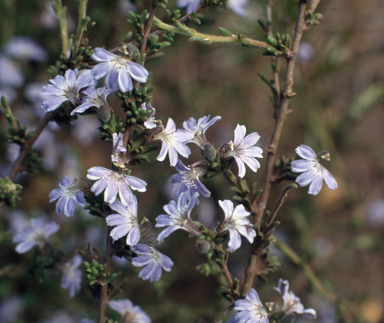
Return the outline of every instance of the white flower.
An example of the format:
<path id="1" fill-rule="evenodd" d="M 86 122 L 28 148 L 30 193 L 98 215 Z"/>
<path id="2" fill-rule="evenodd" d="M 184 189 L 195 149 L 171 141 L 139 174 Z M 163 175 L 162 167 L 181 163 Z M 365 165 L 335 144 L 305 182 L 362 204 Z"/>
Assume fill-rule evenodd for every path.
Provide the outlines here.
<path id="1" fill-rule="evenodd" d="M 105 168 L 96 166 L 88 170 L 87 178 L 96 181 L 92 186 L 91 191 L 97 196 L 105 190 L 104 197 L 104 201 L 111 204 L 115 202 L 118 194 L 120 199 L 123 204 L 128 205 L 132 203 L 133 199 L 133 195 L 131 189 L 137 190 L 140 192 L 145 192 L 147 183 L 144 181 L 136 177 L 119 173 Z"/>
<path id="2" fill-rule="evenodd" d="M 52 83 L 47 85 L 42 88 L 42 95 L 49 97 L 43 102 L 42 106 L 47 112 L 55 111 L 63 102 L 70 101 L 73 105 L 77 105 L 80 101 L 79 97 L 79 93 L 81 89 L 90 85 L 93 80 L 92 75 L 90 70 L 85 71 L 79 75 L 77 67 L 75 70 L 66 69 L 65 76 L 58 75 L 53 79 L 48 80 Z"/>
<path id="3" fill-rule="evenodd" d="M 335 179 L 329 171 L 320 164 L 316 154 L 311 147 L 305 145 L 301 145 L 295 149 L 296 153 L 305 160 L 295 160 L 291 162 L 292 172 L 297 173 L 303 173 L 297 177 L 296 181 L 301 187 L 306 186 L 310 184 L 308 192 L 309 194 L 316 195 L 320 192 L 324 180 L 330 189 L 336 189 L 338 185 Z M 329 154 L 326 154 L 324 158 L 329 160 Z"/>
<path id="4" fill-rule="evenodd" d="M 22 230 L 13 237 L 13 242 L 18 243 L 15 249 L 19 253 L 25 253 L 32 249 L 35 245 L 42 249 L 46 245 L 48 237 L 58 231 L 60 227 L 57 223 L 53 222 L 47 223 L 41 218 L 36 218 L 31 220 L 29 225 L 21 229 Z"/>
<path id="5" fill-rule="evenodd" d="M 196 203 L 198 193 L 195 193 L 188 202 L 188 193 L 184 192 L 179 195 L 177 203 L 173 200 L 168 204 L 164 206 L 164 210 L 167 214 L 159 215 L 156 219 L 157 222 L 156 227 L 160 227 L 169 226 L 165 229 L 158 235 L 157 240 L 160 241 L 167 237 L 173 232 L 178 229 L 181 229 L 188 232 L 192 235 L 196 236 L 200 236 L 201 234 L 189 215 Z"/>
<path id="6" fill-rule="evenodd" d="M 82 263 L 82 258 L 80 255 L 76 254 L 71 260 L 62 265 L 61 269 L 63 272 L 61 283 L 61 287 L 64 289 L 68 289 L 69 297 L 73 298 L 80 290 L 81 288 L 82 275 L 82 271 L 78 268 Z"/>
<path id="7" fill-rule="evenodd" d="M 189 121 L 184 121 L 183 123 L 183 127 L 189 132 L 193 134 L 193 139 L 189 141 L 195 143 L 202 149 L 204 149 L 205 144 L 208 143 L 208 142 L 205 136 L 205 133 L 210 126 L 211 126 L 219 120 L 221 120 L 221 116 L 217 116 L 213 118 L 209 121 L 210 115 L 202 117 L 196 122 L 196 120 L 192 117 L 187 120 Z"/>
<path id="8" fill-rule="evenodd" d="M 238 177 L 244 177 L 246 172 L 244 163 L 255 172 L 260 168 L 260 163 L 254 157 L 262 158 L 262 148 L 254 146 L 259 141 L 260 137 L 257 132 L 253 132 L 245 137 L 246 131 L 246 127 L 238 125 L 237 126 L 234 132 L 234 142 L 230 141 L 230 150 L 225 152 L 226 157 L 233 157 L 235 160 L 238 167 Z"/>
<path id="9" fill-rule="evenodd" d="M 268 315 L 266 310 L 262 304 L 256 290 L 252 288 L 248 294 L 246 295 L 245 299 L 239 299 L 235 301 L 235 305 L 233 310 L 238 312 L 227 322 L 229 323 L 269 323 Z"/>
<path id="10" fill-rule="evenodd" d="M 133 62 L 124 57 L 113 54 L 102 48 L 96 48 L 92 57 L 96 61 L 102 62 L 93 67 L 92 72 L 93 75 L 96 80 L 101 78 L 106 75 L 105 83 L 107 88 L 114 90 L 120 89 L 123 92 L 127 92 L 133 90 L 133 85 L 132 78 L 138 82 L 145 83 L 149 74 L 145 68 L 139 64 Z"/>
<path id="11" fill-rule="evenodd" d="M 161 140 L 162 144 L 160 152 L 156 160 L 163 161 L 168 153 L 169 155 L 170 165 L 175 166 L 178 160 L 178 153 L 184 157 L 188 157 L 191 153 L 189 148 L 184 144 L 193 138 L 193 134 L 189 133 L 184 130 L 176 129 L 176 125 L 173 119 L 169 118 L 166 128 L 161 132 L 154 136 L 154 139 Z"/>
<path id="12" fill-rule="evenodd" d="M 71 183 L 67 177 L 68 176 L 64 176 L 61 180 L 59 186 L 61 188 L 52 190 L 49 195 L 50 203 L 58 199 L 56 206 L 56 213 L 60 214 L 64 213 L 66 217 L 70 217 L 74 215 L 75 204 L 79 205 L 80 207 L 84 207 L 85 205 L 84 193 L 80 189 L 80 188 Z"/>
<path id="13" fill-rule="evenodd" d="M 291 313 L 295 313 L 300 314 L 307 318 L 312 319 L 316 319 L 316 312 L 313 308 L 308 309 L 304 309 L 304 307 L 299 298 L 291 291 L 289 291 L 289 282 L 280 278 L 278 283 L 278 287 L 274 287 L 275 290 L 279 292 L 283 299 L 284 303 L 281 309 L 283 311 L 287 313 L 285 314 Z"/>
<path id="14" fill-rule="evenodd" d="M 241 245 L 241 235 L 247 238 L 250 243 L 252 243 L 256 235 L 256 233 L 251 223 L 247 217 L 250 213 L 246 211 L 243 205 L 239 205 L 234 209 L 233 201 L 227 200 L 219 201 L 219 205 L 223 210 L 225 214 L 225 219 L 222 226 L 221 232 L 229 231 L 229 236 L 230 236 L 228 244 L 229 248 L 228 249 L 231 253 L 238 249 Z"/>
<path id="15" fill-rule="evenodd" d="M 126 235 L 127 235 L 126 243 L 131 246 L 136 245 L 140 238 L 140 231 L 137 216 L 138 203 L 137 202 L 136 196 L 132 195 L 133 199 L 132 203 L 125 207 L 121 202 L 117 200 L 112 204 L 109 205 L 112 210 L 118 212 L 118 214 L 112 214 L 106 217 L 106 221 L 108 226 L 117 226 L 111 231 L 110 235 L 113 239 L 115 241 Z"/>
<path id="16" fill-rule="evenodd" d="M 161 277 L 163 268 L 166 272 L 170 272 L 172 267 L 174 264 L 172 260 L 168 257 L 158 251 L 154 248 L 144 244 L 138 244 L 130 248 L 131 250 L 140 256 L 133 258 L 132 263 L 133 266 L 139 267 L 146 266 L 140 271 L 139 276 L 144 280 L 150 279 L 150 281 L 158 281 Z"/>

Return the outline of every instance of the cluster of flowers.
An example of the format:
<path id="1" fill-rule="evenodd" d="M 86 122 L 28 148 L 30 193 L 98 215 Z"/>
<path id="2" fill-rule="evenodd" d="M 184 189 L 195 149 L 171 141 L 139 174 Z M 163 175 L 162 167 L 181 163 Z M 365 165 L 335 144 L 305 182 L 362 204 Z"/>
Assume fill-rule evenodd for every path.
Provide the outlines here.
<path id="1" fill-rule="evenodd" d="M 143 267 L 138 276 L 146 280 L 155 281 L 161 279 L 162 269 L 169 272 L 173 265 L 172 260 L 151 246 L 140 243 L 140 225 L 137 217 L 138 205 L 136 197 L 131 190 L 146 191 L 146 182 L 138 178 L 124 173 L 126 148 L 126 142 L 122 133 L 114 133 L 113 139 L 112 161 L 121 171 L 116 171 L 96 166 L 88 170 L 87 178 L 92 181 L 91 191 L 96 197 L 104 191 L 104 200 L 115 213 L 106 216 L 106 224 L 114 227 L 110 234 L 114 241 L 126 236 L 126 242 L 137 255 L 132 262 L 133 266 Z M 178 229 L 184 230 L 196 237 L 201 235 L 198 227 L 191 218 L 191 212 L 195 205 L 199 203 L 199 196 L 210 197 L 210 191 L 200 182 L 200 177 L 208 171 L 208 162 L 201 161 L 187 167 L 179 159 L 178 154 L 186 158 L 192 153 L 187 143 L 193 143 L 203 150 L 210 145 L 205 136 L 207 129 L 222 118 L 218 115 L 210 120 L 210 116 L 204 116 L 197 121 L 192 117 L 183 124 L 184 129 L 177 129 L 174 120 L 169 118 L 166 127 L 160 126 L 160 131 L 154 131 L 153 140 L 162 142 L 161 148 L 157 160 L 162 161 L 169 155 L 170 164 L 179 172 L 170 178 L 177 199 L 164 206 L 165 214 L 157 216 L 157 227 L 167 227 L 158 235 L 157 240 L 161 241 Z M 132 91 L 134 80 L 145 83 L 149 74 L 144 67 L 124 57 L 113 54 L 101 48 L 96 48 L 92 58 L 99 63 L 89 71 L 67 70 L 64 76 L 58 75 L 42 88 L 42 94 L 48 97 L 43 103 L 43 108 L 48 112 L 58 109 L 63 102 L 70 101 L 75 107 L 71 114 L 80 113 L 92 107 L 109 107 L 106 99 L 109 94 L 119 89 L 123 92 Z M 246 165 L 255 172 L 261 167 L 256 158 L 262 158 L 262 148 L 255 146 L 260 137 L 256 132 L 247 135 L 245 126 L 237 125 L 234 134 L 234 140 L 223 145 L 219 151 L 223 159 L 233 158 L 237 164 L 239 177 L 245 177 Z M 310 184 L 309 193 L 315 195 L 321 190 L 323 178 L 330 188 L 334 189 L 338 186 L 332 175 L 319 163 L 317 155 L 310 147 L 301 144 L 295 151 L 303 159 L 292 161 L 292 172 L 303 173 L 296 180 L 301 187 Z M 233 252 L 241 246 L 241 234 L 252 243 L 257 234 L 248 218 L 249 214 L 242 205 L 234 206 L 230 199 L 218 202 L 225 215 L 220 231 L 229 233 L 228 251 Z M 60 183 L 60 188 L 53 190 L 50 194 L 50 202 L 57 200 L 56 212 L 70 217 L 74 215 L 75 204 L 85 207 L 84 192 L 65 176 Z M 22 254 L 37 245 L 41 247 L 48 236 L 56 232 L 59 226 L 51 225 L 33 224 L 23 233 L 15 236 L 13 241 L 19 243 L 15 249 Z M 68 288 L 71 298 L 80 289 L 81 272 L 78 268 L 82 260 L 77 254 L 73 259 L 62 266 L 63 273 L 62 288 Z M 250 301 L 254 303 L 258 300 L 256 291 L 252 290 L 247 299 L 234 305 L 239 312 L 235 317 L 251 314 L 240 314 L 246 310 L 245 302 Z M 150 119 L 144 124 L 147 129 L 157 128 L 159 123 L 154 116 L 155 110 L 149 105 L 144 104 L 141 109 L 152 109 Z M 105 76 L 105 87 L 95 88 L 95 81 Z M 235 322 L 244 322 L 240 318 Z M 83 98 L 79 97 L 82 90 Z"/>

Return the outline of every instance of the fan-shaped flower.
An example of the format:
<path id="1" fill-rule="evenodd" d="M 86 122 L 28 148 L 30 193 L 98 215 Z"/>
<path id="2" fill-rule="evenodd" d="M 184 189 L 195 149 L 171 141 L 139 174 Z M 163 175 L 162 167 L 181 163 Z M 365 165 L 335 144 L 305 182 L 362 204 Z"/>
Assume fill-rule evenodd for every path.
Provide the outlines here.
<path id="1" fill-rule="evenodd" d="M 112 300 L 108 302 L 109 307 L 114 310 L 118 312 L 122 317 L 123 318 L 122 322 L 129 323 L 151 323 L 151 320 L 149 316 L 142 310 L 140 306 L 134 306 L 131 300 L 127 299 L 122 299 L 118 300 Z"/>
<path id="2" fill-rule="evenodd" d="M 75 70 L 70 70 L 70 69 L 65 72 L 65 76 L 58 75 L 53 79 L 50 80 L 50 84 L 47 85 L 42 88 L 42 92 L 41 94 L 49 97 L 43 102 L 42 106 L 47 112 L 55 111 L 63 102 L 70 101 L 74 105 L 80 104 L 79 93 L 81 89 L 88 86 L 92 83 L 93 79 L 90 69 L 85 71 L 79 75 L 77 67 Z"/>
<path id="3" fill-rule="evenodd" d="M 120 199 L 123 204 L 128 205 L 133 202 L 133 195 L 131 189 L 136 190 L 140 192 L 145 192 L 147 183 L 144 181 L 136 177 L 119 173 L 105 168 L 96 166 L 88 170 L 87 178 L 96 181 L 92 186 L 91 191 L 97 196 L 105 190 L 104 195 L 104 201 L 111 204 L 114 203 L 118 194 Z"/>
<path id="4" fill-rule="evenodd" d="M 211 194 L 209 190 L 201 183 L 199 177 L 207 171 L 203 168 L 198 166 L 193 168 L 186 167 L 179 159 L 175 167 L 179 173 L 171 176 L 170 179 L 172 186 L 175 190 L 175 195 L 178 196 L 183 192 L 187 192 L 190 200 L 194 194 L 198 192 L 204 197 L 208 198 Z"/>
<path id="5" fill-rule="evenodd" d="M 211 126 L 219 120 L 221 120 L 221 116 L 217 116 L 213 118 L 209 121 L 210 115 L 202 117 L 196 122 L 196 120 L 192 117 L 188 119 L 189 120 L 183 122 L 183 126 L 186 130 L 187 131 L 192 133 L 193 135 L 193 139 L 189 141 L 195 143 L 202 149 L 204 149 L 205 144 L 208 143 L 208 142 L 205 136 L 205 133 L 210 126 Z"/>
<path id="6" fill-rule="evenodd" d="M 292 172 L 297 173 L 303 173 L 297 177 L 296 181 L 301 187 L 306 186 L 310 184 L 308 192 L 309 194 L 316 195 L 320 192 L 324 180 L 327 185 L 330 189 L 336 189 L 338 185 L 335 179 L 329 171 L 319 163 L 318 157 L 311 147 L 305 145 L 301 145 L 295 149 L 296 153 L 305 160 L 295 160 L 291 162 Z M 325 153 L 322 157 L 329 160 L 329 153 Z"/>
<path id="7" fill-rule="evenodd" d="M 279 292 L 282 297 L 284 302 L 281 310 L 287 314 L 291 313 L 295 313 L 300 314 L 307 318 L 312 319 L 316 319 L 316 312 L 313 308 L 308 309 L 304 309 L 304 307 L 299 298 L 291 291 L 289 291 L 289 282 L 280 278 L 278 283 L 278 287 L 274 287 L 275 290 Z"/>
<path id="8" fill-rule="evenodd" d="M 186 192 L 180 194 L 177 202 L 172 200 L 170 203 L 164 206 L 164 210 L 167 214 L 159 215 L 156 219 L 157 222 L 156 227 L 160 227 L 169 226 L 165 229 L 158 235 L 157 240 L 160 241 L 167 237 L 173 232 L 178 229 L 186 231 L 195 236 L 199 236 L 202 235 L 192 220 L 190 214 L 192 210 L 196 203 L 198 193 L 195 193 L 189 201 L 188 196 Z"/>
<path id="9" fill-rule="evenodd" d="M 229 231 L 229 236 L 228 249 L 231 253 L 238 249 L 241 245 L 241 235 L 247 238 L 250 243 L 252 243 L 256 235 L 256 233 L 251 223 L 247 217 L 250 213 L 246 211 L 243 205 L 239 205 L 234 209 L 233 201 L 227 200 L 219 201 L 219 205 L 223 210 L 225 214 L 225 219 L 222 226 L 221 232 Z"/>
<path id="10" fill-rule="evenodd" d="M 266 310 L 262 304 L 256 290 L 252 288 L 248 294 L 246 295 L 245 299 L 240 299 L 236 300 L 234 306 L 233 310 L 238 312 L 227 322 L 230 323 L 267 323 L 269 322 L 268 318 L 268 314 Z"/>
<path id="11" fill-rule="evenodd" d="M 63 274 L 61 282 L 61 287 L 64 289 L 68 289 L 69 297 L 73 298 L 80 290 L 81 288 L 82 275 L 82 271 L 78 268 L 82 263 L 82 258 L 80 255 L 76 254 L 71 260 L 63 264 L 61 267 Z"/>
<path id="12" fill-rule="evenodd" d="M 260 137 L 257 132 L 253 132 L 245 137 L 246 131 L 246 127 L 238 125 L 237 126 L 234 132 L 234 142 L 230 141 L 230 150 L 226 151 L 226 157 L 233 157 L 235 160 L 238 167 L 238 177 L 244 177 L 246 172 L 244 163 L 250 167 L 252 171 L 256 172 L 260 167 L 260 163 L 254 157 L 262 158 L 262 149 L 255 146 L 258 141 Z"/>
<path id="13" fill-rule="evenodd" d="M 107 107 L 105 108 L 109 109 L 109 106 L 106 100 L 107 96 L 114 91 L 105 87 L 97 88 L 97 89 L 92 85 L 82 92 L 86 95 L 82 100 L 82 104 L 80 105 L 70 113 L 73 115 L 76 113 L 81 113 L 92 107 L 97 107 L 95 108 L 99 109 L 102 107 Z"/>
<path id="14" fill-rule="evenodd" d="M 139 276 L 144 280 L 150 279 L 150 281 L 158 281 L 161 277 L 163 268 L 166 272 L 170 272 L 173 265 L 174 264 L 172 260 L 158 251 L 154 248 L 144 244 L 138 244 L 130 248 L 131 250 L 140 256 L 133 258 L 132 265 L 139 267 L 146 266 L 140 271 Z"/>
<path id="15" fill-rule="evenodd" d="M 47 243 L 47 238 L 58 231 L 60 227 L 57 223 L 53 222 L 47 223 L 41 218 L 36 218 L 31 220 L 29 225 L 21 229 L 13 238 L 13 242 L 18 243 L 15 249 L 19 254 L 25 253 L 32 249 L 35 245 L 42 249 Z"/>
<path id="16" fill-rule="evenodd" d="M 107 88 L 114 90 L 120 89 L 123 92 L 127 92 L 133 90 L 133 85 L 132 78 L 141 83 L 145 83 L 149 74 L 145 68 L 139 64 L 131 61 L 124 57 L 113 54 L 102 48 L 96 48 L 92 57 L 95 61 L 102 62 L 93 67 L 92 72 L 95 79 L 100 79 L 106 75 L 105 83 Z"/>
<path id="17" fill-rule="evenodd" d="M 80 207 L 84 207 L 85 205 L 84 193 L 80 189 L 80 188 L 71 183 L 67 177 L 68 176 L 64 176 L 59 184 L 60 188 L 52 190 L 49 195 L 50 203 L 58 199 L 56 206 L 56 213 L 60 214 L 64 213 L 67 218 L 74 215 L 75 204 L 79 205 Z"/>
<path id="18" fill-rule="evenodd" d="M 163 161 L 168 153 L 169 155 L 170 165 L 175 166 L 178 160 L 178 153 L 184 157 L 188 157 L 191 153 L 190 149 L 185 144 L 193 138 L 193 134 L 180 129 L 176 130 L 176 125 L 173 119 L 169 118 L 166 128 L 161 132 L 155 135 L 153 139 L 161 140 L 162 144 L 160 152 L 156 160 Z"/>
<path id="19" fill-rule="evenodd" d="M 112 210 L 117 212 L 119 214 L 111 214 L 106 217 L 106 221 L 108 226 L 117 226 L 111 231 L 110 235 L 113 239 L 115 241 L 126 235 L 127 235 L 126 243 L 131 246 L 136 245 L 140 238 L 140 230 L 138 221 L 137 216 L 138 205 L 137 200 L 135 195 L 132 195 L 133 199 L 132 203 L 126 206 L 117 200 L 112 204 L 109 205 Z"/>

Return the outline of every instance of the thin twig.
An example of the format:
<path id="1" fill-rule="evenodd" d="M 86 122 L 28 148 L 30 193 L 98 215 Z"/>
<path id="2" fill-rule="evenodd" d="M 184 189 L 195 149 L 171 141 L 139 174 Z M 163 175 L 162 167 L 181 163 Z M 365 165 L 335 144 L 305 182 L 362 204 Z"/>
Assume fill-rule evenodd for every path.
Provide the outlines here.
<path id="1" fill-rule="evenodd" d="M 108 297 L 108 284 L 104 284 L 106 285 L 101 286 L 99 302 L 99 316 L 98 323 L 105 323 L 105 312 L 109 298 Z M 105 264 L 106 262 L 106 267 L 104 272 L 108 274 L 111 271 L 112 254 L 110 251 L 112 247 L 112 238 L 110 237 L 110 233 L 112 229 L 112 227 L 107 227 L 106 242 L 106 257 Z"/>
<path id="2" fill-rule="evenodd" d="M 86 14 L 87 4 L 88 0 L 81 0 L 80 2 L 79 0 L 78 11 L 79 15 L 78 20 L 78 25 L 76 35 L 75 43 L 73 48 L 74 48 L 72 55 L 76 55 L 80 47 L 80 46 L 84 31 L 90 19 L 87 22 L 83 20 L 86 18 Z"/>
<path id="3" fill-rule="evenodd" d="M 273 222 L 277 214 L 281 207 L 287 199 L 289 190 L 294 187 L 296 188 L 299 186 L 296 184 L 290 184 L 285 187 L 284 188 L 279 197 L 275 205 L 270 214 L 266 223 L 266 227 L 269 227 Z"/>
<path id="4" fill-rule="evenodd" d="M 254 221 L 255 226 L 260 230 L 262 219 L 270 193 L 272 182 L 273 184 L 273 172 L 277 149 L 285 120 L 289 112 L 288 108 L 290 99 L 296 95 L 292 92 L 293 82 L 294 84 L 293 77 L 296 56 L 305 26 L 305 12 L 307 0 L 300 0 L 299 5 L 298 16 L 292 45 L 291 54 L 287 59 L 287 65 L 283 93 L 281 101 L 275 112 L 276 121 L 270 144 L 266 149 L 268 153 L 267 159 L 266 174 L 265 182 L 263 187 L 263 191 L 258 200 L 253 203 L 252 209 L 256 209 Z M 254 278 L 257 274 L 258 266 L 258 251 L 251 249 L 247 266 L 245 272 L 245 277 L 244 284 L 247 284 L 246 294 L 248 293 L 252 287 Z"/>
<path id="5" fill-rule="evenodd" d="M 28 153 L 44 129 L 48 124 L 51 118 L 52 114 L 53 113 L 46 113 L 43 118 L 38 125 L 35 131 L 33 136 L 21 146 L 20 151 L 19 157 L 17 159 L 14 163 L 10 172 L 8 176 L 11 181 L 14 181 L 15 178 L 18 173 L 23 171 L 24 170 L 24 166 L 23 164 L 26 157 Z"/>
<path id="6" fill-rule="evenodd" d="M 283 242 L 274 236 L 275 244 L 277 248 L 281 251 L 295 264 L 302 268 L 308 280 L 318 292 L 331 302 L 335 304 L 338 310 L 346 323 L 354 323 L 353 317 L 351 315 L 351 311 L 349 307 L 347 308 L 345 303 L 336 295 L 324 287 L 324 286 L 309 265 L 302 259 L 300 257 L 296 252 Z"/>
<path id="7" fill-rule="evenodd" d="M 311 0 L 308 11 L 309 12 L 313 14 L 319 4 L 321 0 Z"/>
<path id="8" fill-rule="evenodd" d="M 144 29 L 142 43 L 141 41 L 140 53 L 142 54 L 146 53 L 147 47 L 147 43 L 150 33 L 150 32 L 155 15 L 157 7 L 152 3 L 152 5 L 150 11 L 149 16 Z"/>
<path id="9" fill-rule="evenodd" d="M 62 42 L 62 53 L 64 53 L 64 55 L 68 55 L 69 49 L 68 40 L 67 21 L 66 14 L 67 8 L 62 6 L 62 4 L 61 0 L 56 0 L 55 3 L 52 3 L 52 6 L 58 18 L 59 22 L 60 33 Z"/>

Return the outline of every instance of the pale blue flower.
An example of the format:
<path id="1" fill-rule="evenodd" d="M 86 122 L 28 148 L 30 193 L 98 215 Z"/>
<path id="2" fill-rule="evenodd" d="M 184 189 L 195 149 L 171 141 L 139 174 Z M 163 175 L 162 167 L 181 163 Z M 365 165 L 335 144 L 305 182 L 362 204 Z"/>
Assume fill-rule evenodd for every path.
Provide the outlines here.
<path id="1" fill-rule="evenodd" d="M 70 182 L 66 175 L 64 176 L 59 184 L 60 188 L 52 190 L 49 195 L 50 203 L 58 199 L 56 206 L 56 214 L 63 214 L 68 217 L 70 217 L 74 215 L 75 204 L 79 205 L 80 207 L 84 207 L 85 205 L 84 193 L 82 192 L 80 188 Z"/>
<path id="2" fill-rule="evenodd" d="M 201 149 L 204 149 L 205 144 L 208 143 L 208 142 L 205 136 L 205 133 L 207 129 L 219 120 L 221 120 L 221 116 L 217 116 L 213 118 L 209 121 L 210 115 L 202 117 L 196 122 L 196 120 L 192 117 L 187 120 L 188 121 L 183 122 L 183 126 L 186 130 L 187 131 L 192 133 L 193 135 L 193 139 L 188 142 L 193 142 L 197 144 Z"/>
<path id="3" fill-rule="evenodd" d="M 97 196 L 105 190 L 104 195 L 104 201 L 110 204 L 114 203 L 118 194 L 120 199 L 123 204 L 128 205 L 133 202 L 133 195 L 131 189 L 136 190 L 140 192 L 145 192 L 147 183 L 144 181 L 136 177 L 119 173 L 105 168 L 96 166 L 88 170 L 87 178 L 96 181 L 92 186 L 91 191 Z"/>
<path id="4" fill-rule="evenodd" d="M 69 101 L 75 106 L 80 103 L 79 93 L 81 89 L 90 85 L 93 81 L 92 73 L 89 69 L 85 71 L 79 75 L 77 67 L 75 70 L 70 70 L 70 69 L 65 72 L 65 76 L 58 75 L 53 79 L 50 80 L 50 84 L 47 85 L 42 88 L 42 92 L 41 94 L 49 97 L 43 102 L 42 106 L 47 112 L 55 111 L 63 102 Z"/>
<path id="5" fill-rule="evenodd" d="M 112 210 L 117 212 L 119 214 L 111 214 L 106 217 L 106 222 L 108 226 L 115 226 L 115 228 L 111 231 L 110 235 L 113 239 L 115 241 L 126 235 L 127 235 L 126 241 L 127 245 L 133 246 L 137 244 L 140 238 L 140 230 L 138 221 L 137 216 L 138 205 L 137 200 L 135 195 L 132 195 L 133 199 L 132 203 L 128 205 L 123 205 L 120 201 L 116 200 L 114 203 L 109 205 Z"/>
<path id="6" fill-rule="evenodd" d="M 102 48 L 96 48 L 92 57 L 95 61 L 102 62 L 93 67 L 92 72 L 93 75 L 96 80 L 106 76 L 105 83 L 107 88 L 114 90 L 120 89 L 123 92 L 127 92 L 133 90 L 133 84 L 132 79 L 133 79 L 141 83 L 145 83 L 149 74 L 147 70 L 143 66 L 124 57 L 113 54 Z"/>
<path id="7" fill-rule="evenodd" d="M 178 196 L 183 192 L 187 192 L 190 199 L 195 193 L 195 192 L 199 192 L 203 197 L 208 198 L 211 193 L 200 181 L 199 177 L 207 171 L 202 167 L 197 166 L 193 168 L 186 167 L 179 159 L 175 167 L 179 173 L 175 174 L 170 177 L 170 181 L 174 190 L 176 196 Z"/>
<path id="8" fill-rule="evenodd" d="M 187 7 L 186 12 L 187 14 L 191 14 L 192 12 L 196 10 L 200 3 L 200 0 L 178 0 L 177 2 L 177 6 L 183 8 L 183 7 Z"/>
<path id="9" fill-rule="evenodd" d="M 247 217 L 251 214 L 246 211 L 243 205 L 237 205 L 235 209 L 233 202 L 229 200 L 225 200 L 223 201 L 219 201 L 219 206 L 223 209 L 225 216 L 224 222 L 222 223 L 220 231 L 221 232 L 229 231 L 228 251 L 233 252 L 241 246 L 241 235 L 247 238 L 250 243 L 253 243 L 256 233 L 251 223 Z"/>
<path id="10" fill-rule="evenodd" d="M 246 127 L 238 125 L 237 126 L 234 132 L 234 142 L 230 141 L 229 145 L 230 149 L 226 151 L 225 156 L 234 158 L 238 167 L 238 177 L 244 177 L 246 172 L 245 167 L 245 163 L 252 171 L 256 172 L 260 167 L 260 163 L 254 157 L 262 158 L 262 149 L 255 146 L 258 141 L 260 137 L 257 132 L 253 132 L 245 137 L 246 131 Z"/>
<path id="11" fill-rule="evenodd" d="M 234 306 L 233 310 L 238 312 L 227 322 L 229 323 L 269 323 L 268 314 L 266 310 L 262 304 L 256 290 L 252 288 L 248 294 L 246 295 L 245 299 L 240 299 L 236 300 Z"/>
<path id="12" fill-rule="evenodd" d="M 131 300 L 127 299 L 122 299 L 118 300 L 112 300 L 108 302 L 109 307 L 114 310 L 118 312 L 124 319 L 123 322 L 128 323 L 151 323 L 151 319 L 150 318 L 141 308 L 141 307 L 136 305 L 134 306 Z"/>
<path id="13" fill-rule="evenodd" d="M 188 141 L 192 140 L 193 134 L 180 129 L 176 130 L 176 125 L 173 119 L 169 118 L 166 128 L 161 132 L 154 136 L 154 140 L 161 140 L 162 144 L 160 152 L 156 160 L 163 161 L 168 153 L 169 155 L 170 165 L 175 166 L 178 160 L 178 153 L 184 157 L 188 157 L 191 153 L 190 149 L 185 145 Z"/>
<path id="14" fill-rule="evenodd" d="M 189 215 L 196 204 L 197 197 L 197 193 L 194 194 L 190 200 L 187 193 L 181 193 L 178 197 L 177 202 L 173 200 L 168 204 L 163 207 L 164 211 L 168 214 L 159 215 L 156 219 L 157 222 L 156 227 L 163 227 L 167 226 L 166 230 L 165 228 L 158 236 L 156 240 L 161 241 L 167 237 L 173 232 L 178 229 L 186 231 L 195 236 L 200 236 L 201 234 L 197 227 Z"/>
<path id="15" fill-rule="evenodd" d="M 60 227 L 57 223 L 53 222 L 46 223 L 42 218 L 35 218 L 30 221 L 30 225 L 23 228 L 13 238 L 13 242 L 18 243 L 15 249 L 19 254 L 25 253 L 32 249 L 34 246 L 38 246 L 41 250 L 47 243 L 47 238 L 58 231 Z"/>
<path id="16" fill-rule="evenodd" d="M 132 265 L 139 267 L 146 266 L 140 271 L 139 275 L 143 280 L 158 281 L 161 277 L 163 268 L 166 272 L 170 272 L 172 267 L 174 264 L 172 260 L 158 251 L 154 248 L 144 244 L 138 244 L 130 248 L 134 252 L 140 256 L 133 258 Z"/>
<path id="17" fill-rule="evenodd" d="M 282 297 L 284 302 L 281 310 L 287 314 L 291 313 L 295 313 L 300 314 L 307 318 L 312 319 L 316 319 L 316 312 L 313 308 L 308 309 L 304 309 L 304 307 L 299 298 L 291 291 L 289 291 L 289 282 L 280 278 L 278 283 L 278 287 L 274 287 L 275 290 L 279 292 Z"/>
<path id="18" fill-rule="evenodd" d="M 32 39 L 28 37 L 15 36 L 5 44 L 3 49 L 5 54 L 14 58 L 24 61 L 32 60 L 37 61 L 46 61 L 48 57 L 47 52 L 36 42 Z"/>
<path id="19" fill-rule="evenodd" d="M 70 113 L 73 115 L 76 113 L 81 113 L 92 107 L 96 107 L 98 109 L 103 106 L 109 108 L 109 106 L 106 100 L 107 96 L 114 91 L 105 87 L 97 88 L 97 89 L 92 85 L 82 92 L 86 95 L 82 100 L 82 104 L 80 105 Z"/>
<path id="20" fill-rule="evenodd" d="M 0 55 L 0 85 L 3 85 L 7 87 L 14 87 L 19 88 L 23 86 L 25 81 L 25 79 L 20 67 L 18 63 L 7 57 Z"/>
<path id="21" fill-rule="evenodd" d="M 317 195 L 320 191 L 324 180 L 328 187 L 333 190 L 337 188 L 338 185 L 335 179 L 329 171 L 319 163 L 319 160 L 316 154 L 311 147 L 305 145 L 301 145 L 295 149 L 296 153 L 305 160 L 295 160 L 291 162 L 292 172 L 297 173 L 303 173 L 297 177 L 296 181 L 301 187 L 306 186 L 310 184 L 308 194 Z M 327 153 L 323 155 L 323 159 L 329 159 L 329 154 Z"/>
<path id="22" fill-rule="evenodd" d="M 80 255 L 76 254 L 71 260 L 63 264 L 61 267 L 63 274 L 61 282 L 61 287 L 64 289 L 68 289 L 69 297 L 72 298 L 80 291 L 81 287 L 82 275 L 82 271 L 77 267 L 80 267 L 82 263 L 82 258 Z"/>
<path id="23" fill-rule="evenodd" d="M 245 7 L 248 5 L 249 0 L 228 0 L 226 3 L 227 7 L 233 11 L 236 14 L 240 16 L 246 16 L 246 14 L 247 12 Z"/>

